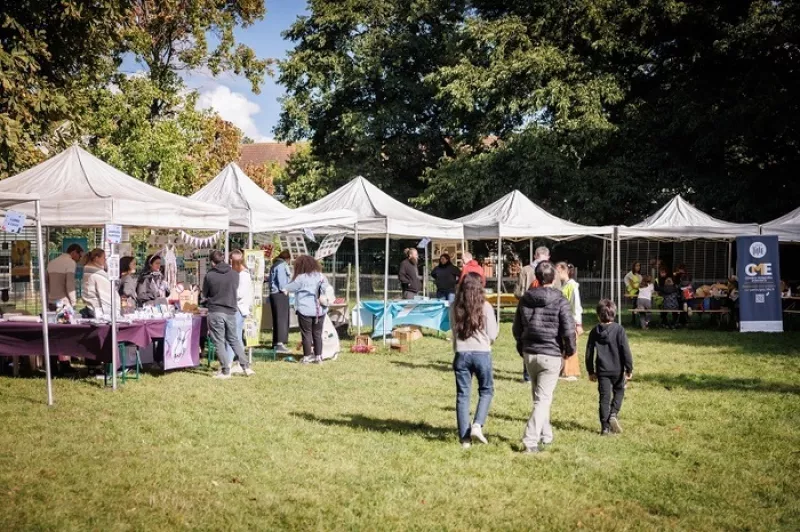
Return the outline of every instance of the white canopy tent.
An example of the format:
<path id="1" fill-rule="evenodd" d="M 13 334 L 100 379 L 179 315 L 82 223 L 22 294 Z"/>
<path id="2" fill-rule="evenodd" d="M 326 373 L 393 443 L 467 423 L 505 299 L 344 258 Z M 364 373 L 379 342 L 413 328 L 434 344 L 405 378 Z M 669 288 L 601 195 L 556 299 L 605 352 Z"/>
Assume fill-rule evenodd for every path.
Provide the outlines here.
<path id="1" fill-rule="evenodd" d="M 42 307 L 42 318 L 43 352 L 45 364 L 47 395 L 47 402 L 49 406 L 53 405 L 52 380 L 50 362 L 49 335 L 49 327 L 47 319 L 46 276 L 44 254 L 44 247 L 42 243 L 42 229 L 40 211 L 40 197 L 36 194 L 12 193 L 0 192 L 0 214 L 5 215 L 8 210 L 22 211 L 33 202 L 33 219 L 36 225 L 36 239 L 40 285 L 40 300 Z"/>
<path id="2" fill-rule="evenodd" d="M 498 244 L 497 306 L 498 320 L 500 313 L 500 299 L 499 295 L 502 290 L 502 240 L 530 240 L 530 262 L 533 263 L 533 238 L 549 238 L 555 240 L 571 239 L 576 237 L 591 236 L 602 238 L 610 238 L 613 233 L 613 227 L 609 226 L 598 227 L 581 225 L 559 218 L 541 208 L 518 190 L 514 190 L 486 207 L 456 220 L 464 225 L 464 234 L 466 240 L 497 240 Z"/>
<path id="3" fill-rule="evenodd" d="M 425 238 L 463 241 L 464 235 L 462 224 L 423 213 L 396 200 L 359 175 L 347 184 L 312 204 L 296 209 L 294 213 L 321 216 L 336 210 L 347 209 L 357 213 L 359 234 L 354 237 L 385 237 L 384 317 L 388 306 L 389 248 L 391 238 Z M 332 228 L 321 227 L 316 230 L 321 233 L 338 232 Z M 356 263 L 356 287 L 360 286 L 360 270 Z"/>
<path id="4" fill-rule="evenodd" d="M 696 208 L 677 194 L 676 196 L 655 213 L 640 223 L 633 226 L 619 226 L 617 236 L 617 264 L 619 265 L 621 257 L 621 240 L 639 238 L 666 241 L 707 240 L 717 240 L 729 242 L 728 263 L 730 269 L 732 252 L 730 243 L 738 236 L 759 235 L 759 224 L 740 224 L 728 222 L 715 218 Z M 617 282 L 618 299 L 621 301 L 621 283 Z M 615 271 L 615 276 L 621 273 Z"/>
<path id="5" fill-rule="evenodd" d="M 764 224 L 761 227 L 761 234 L 770 235 L 777 235 L 780 241 L 787 242 L 800 242 L 800 207 L 781 217 Z"/>
<path id="6" fill-rule="evenodd" d="M 112 224 L 121 226 L 172 229 L 227 230 L 229 221 L 227 209 L 176 195 L 146 184 L 114 168 L 76 145 L 30 169 L 0 182 L 0 193 L 39 193 L 41 206 L 41 226 L 96 227 Z M 116 390 L 117 349 L 112 348 L 112 387 Z M 116 310 L 112 299 L 112 345 L 116 346 Z M 36 210 L 21 203 L 19 210 L 29 216 L 33 216 Z M 116 281 L 112 281 L 112 290 L 116 290 Z"/>

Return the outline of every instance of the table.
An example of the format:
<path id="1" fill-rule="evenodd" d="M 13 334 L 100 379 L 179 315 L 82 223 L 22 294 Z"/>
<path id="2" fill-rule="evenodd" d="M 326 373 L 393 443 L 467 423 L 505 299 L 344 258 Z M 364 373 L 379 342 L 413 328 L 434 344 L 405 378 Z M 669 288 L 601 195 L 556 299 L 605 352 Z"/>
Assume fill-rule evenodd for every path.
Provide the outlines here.
<path id="1" fill-rule="evenodd" d="M 361 301 L 361 309 L 354 309 L 354 313 L 360 312 L 361 323 L 366 323 L 369 318 L 373 324 L 373 337 L 381 337 L 391 331 L 397 325 L 414 325 L 439 331 L 446 332 L 450 330 L 449 305 L 445 300 L 396 300 L 388 302 L 387 315 L 384 320 L 384 301 Z"/>
<path id="2" fill-rule="evenodd" d="M 519 299 L 513 294 L 504 293 L 499 295 L 501 306 L 509 307 L 510 306 L 516 307 L 518 305 Z M 486 301 L 490 303 L 494 308 L 497 304 L 498 294 L 486 294 L 485 297 Z"/>
<path id="3" fill-rule="evenodd" d="M 81 324 L 49 324 L 50 352 L 51 356 L 67 356 L 108 362 L 112 360 L 111 330 L 110 324 L 94 324 L 85 323 Z M 24 322 L 0 322 L 0 356 L 43 356 L 42 324 L 38 323 Z M 134 345 L 140 348 L 149 348 L 155 340 L 164 338 L 168 319 L 156 319 L 124 323 L 118 323 L 117 342 Z M 196 315 L 193 319 L 193 324 L 202 336 L 206 320 Z M 192 348 L 196 350 L 199 359 L 199 341 Z"/>

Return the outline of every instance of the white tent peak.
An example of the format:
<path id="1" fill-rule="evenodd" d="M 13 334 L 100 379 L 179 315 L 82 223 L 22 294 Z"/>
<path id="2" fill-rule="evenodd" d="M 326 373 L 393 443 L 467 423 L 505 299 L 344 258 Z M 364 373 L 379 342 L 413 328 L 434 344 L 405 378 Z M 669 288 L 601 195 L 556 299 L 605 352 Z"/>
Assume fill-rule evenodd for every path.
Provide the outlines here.
<path id="1" fill-rule="evenodd" d="M 223 170 L 201 189 L 190 197 L 192 199 L 222 206 L 228 209 L 230 213 L 231 230 L 246 232 L 250 231 L 254 225 L 254 216 L 277 216 L 284 217 L 290 215 L 292 210 L 273 197 L 253 181 L 236 163 L 231 162 Z"/>
<path id="2" fill-rule="evenodd" d="M 590 235 L 605 235 L 613 233 L 612 227 L 603 227 L 585 226 L 559 218 L 536 204 L 520 191 L 515 189 L 491 204 L 471 214 L 455 220 L 464 224 L 465 235 L 466 239 L 524 238 L 547 237 L 556 239 Z"/>
<path id="3" fill-rule="evenodd" d="M 781 241 L 800 242 L 800 206 L 798 208 L 781 217 L 766 223 L 762 227 L 762 234 L 769 235 L 777 235 Z"/>
<path id="4" fill-rule="evenodd" d="M 61 153 L 17 175 L 0 181 L 0 193 L 38 193 L 41 198 L 42 224 L 46 226 L 78 227 L 83 226 L 100 226 L 107 223 L 135 227 L 168 228 L 180 228 L 200 230 L 214 230 L 225 229 L 228 225 L 228 214 L 224 208 L 192 200 L 151 186 L 122 172 L 89 153 L 76 144 Z M 34 208 L 26 206 L 18 209 L 31 217 Z"/>
<path id="5" fill-rule="evenodd" d="M 657 238 L 663 238 L 680 240 L 693 239 L 730 239 L 743 235 L 758 235 L 758 224 L 740 224 L 724 221 L 713 217 L 695 207 L 680 196 L 677 195 L 655 213 L 636 225 L 630 227 L 620 226 L 620 236 L 626 237 Z"/>
<path id="6" fill-rule="evenodd" d="M 393 198 L 363 177 L 359 176 L 318 201 L 295 210 L 302 213 L 321 214 L 334 210 L 347 209 L 357 213 L 360 235 L 373 237 L 388 235 L 392 237 L 407 238 L 428 237 L 442 239 L 460 240 L 464 237 L 461 223 L 447 220 L 423 213 Z"/>

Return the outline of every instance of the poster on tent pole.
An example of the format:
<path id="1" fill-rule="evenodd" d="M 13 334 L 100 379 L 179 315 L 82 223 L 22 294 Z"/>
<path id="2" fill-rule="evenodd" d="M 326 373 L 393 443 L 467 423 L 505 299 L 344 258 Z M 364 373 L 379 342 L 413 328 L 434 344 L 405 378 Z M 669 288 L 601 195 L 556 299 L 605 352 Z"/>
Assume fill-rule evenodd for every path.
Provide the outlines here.
<path id="1" fill-rule="evenodd" d="M 740 332 L 783 332 L 783 317 L 780 284 L 779 253 L 779 242 L 777 236 L 762 235 L 751 237 L 737 237 L 737 274 L 739 286 Z"/>
<path id="2" fill-rule="evenodd" d="M 260 327 L 262 319 L 263 307 L 263 292 L 265 279 L 266 267 L 265 256 L 263 250 L 244 250 L 244 259 L 245 265 L 250 272 L 252 285 L 253 301 L 250 314 L 245 320 L 244 327 L 245 347 L 254 347 L 260 345 Z"/>

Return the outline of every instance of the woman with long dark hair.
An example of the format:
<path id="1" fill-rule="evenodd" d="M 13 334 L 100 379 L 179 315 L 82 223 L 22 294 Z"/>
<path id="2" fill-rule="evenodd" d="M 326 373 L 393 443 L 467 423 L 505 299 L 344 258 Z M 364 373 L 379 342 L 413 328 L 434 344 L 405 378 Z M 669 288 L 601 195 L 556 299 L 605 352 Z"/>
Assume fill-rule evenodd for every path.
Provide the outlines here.
<path id="1" fill-rule="evenodd" d="M 162 258 L 158 255 L 150 255 L 146 259 L 143 271 L 139 277 L 136 290 L 137 295 L 137 299 L 140 305 L 152 305 L 169 296 L 170 291 L 165 281 L 162 269 Z"/>
<path id="2" fill-rule="evenodd" d="M 491 305 L 486 302 L 482 279 L 478 274 L 468 273 L 462 280 L 460 288 L 457 292 L 451 310 L 451 322 L 455 355 L 453 363 L 457 391 L 456 408 L 459 437 L 463 448 L 469 448 L 473 440 L 488 443 L 483 432 L 493 394 L 493 381 L 491 347 L 498 334 L 498 325 Z M 477 377 L 479 393 L 479 398 L 474 420 L 470 425 L 470 400 L 473 374 Z"/>
<path id="3" fill-rule="evenodd" d="M 320 265 L 313 257 L 306 255 L 300 255 L 295 258 L 293 280 L 284 288 L 288 292 L 295 292 L 295 307 L 300 328 L 304 355 L 304 360 L 309 360 L 321 365 L 323 350 L 322 335 L 324 320 L 327 310 L 320 302 L 320 294 L 324 293 L 328 286 L 328 282 L 322 274 Z"/>

